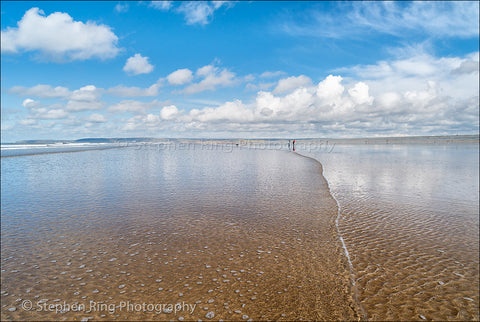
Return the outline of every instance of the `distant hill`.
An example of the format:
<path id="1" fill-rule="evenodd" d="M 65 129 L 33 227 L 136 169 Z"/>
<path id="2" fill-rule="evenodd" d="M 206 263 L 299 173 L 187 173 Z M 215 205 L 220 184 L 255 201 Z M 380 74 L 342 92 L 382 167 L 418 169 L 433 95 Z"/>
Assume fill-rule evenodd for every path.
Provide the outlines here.
<path id="1" fill-rule="evenodd" d="M 18 144 L 41 144 L 70 143 L 108 143 L 131 142 L 149 142 L 159 140 L 154 138 L 81 138 L 83 139 L 71 140 L 24 140 L 15 142 Z"/>

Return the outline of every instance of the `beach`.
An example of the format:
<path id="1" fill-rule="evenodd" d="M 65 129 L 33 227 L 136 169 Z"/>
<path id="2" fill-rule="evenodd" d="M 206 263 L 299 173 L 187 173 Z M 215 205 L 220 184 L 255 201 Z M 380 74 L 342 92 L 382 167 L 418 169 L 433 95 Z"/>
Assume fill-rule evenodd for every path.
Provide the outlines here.
<path id="1" fill-rule="evenodd" d="M 345 140 L 297 140 L 295 152 L 289 151 L 286 140 L 172 140 L 123 145 L 112 149 L 99 149 L 87 144 L 87 150 L 61 151 L 36 153 L 36 148 L 19 148 L 18 156 L 2 157 L 2 290 L 2 320 L 219 320 L 477 320 L 479 316 L 478 207 L 478 144 L 444 138 L 441 144 L 422 138 L 417 141 L 411 138 L 409 142 Z"/>
<path id="2" fill-rule="evenodd" d="M 479 205 L 478 142 L 470 142 L 462 137 L 424 138 L 420 137 L 403 140 L 396 138 L 364 140 L 338 140 L 330 153 L 320 150 L 308 149 L 312 141 L 299 141 L 299 147 L 305 147 L 300 152 L 319 160 L 324 166 L 324 175 L 328 181 L 331 193 L 340 204 L 339 230 L 351 257 L 359 303 L 370 320 L 479 320 L 479 314 Z"/>
<path id="3" fill-rule="evenodd" d="M 134 147 L 129 148 L 2 158 L 2 320 L 70 320 L 74 319 L 137 320 L 218 320 L 357 320 L 362 318 L 352 292 L 351 273 L 336 230 L 337 203 L 330 194 L 319 162 L 290 152 L 236 148 L 225 150 L 207 150 L 198 145 L 190 149 L 163 150 Z M 182 310 L 176 310 L 178 304 L 182 304 Z"/>

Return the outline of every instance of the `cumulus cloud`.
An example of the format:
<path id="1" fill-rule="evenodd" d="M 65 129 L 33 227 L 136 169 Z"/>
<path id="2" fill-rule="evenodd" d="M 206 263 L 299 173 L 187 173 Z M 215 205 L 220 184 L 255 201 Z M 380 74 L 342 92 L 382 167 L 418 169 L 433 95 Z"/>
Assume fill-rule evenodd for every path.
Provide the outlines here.
<path id="1" fill-rule="evenodd" d="M 191 110 L 188 114 L 179 113 L 172 120 L 183 124 L 183 129 L 200 133 L 268 133 L 276 135 L 286 132 L 298 131 L 304 135 L 366 136 L 371 135 L 453 134 L 459 129 L 473 132 L 478 131 L 479 111 L 478 103 L 479 95 L 478 72 L 468 69 L 463 73 L 451 73 L 468 64 L 478 63 L 478 52 L 463 57 L 436 58 L 431 56 L 411 57 L 407 61 L 401 60 L 379 62 L 377 65 L 353 67 L 349 74 L 358 78 L 348 77 L 347 83 L 341 75 L 329 75 L 316 84 L 304 82 L 282 93 L 265 91 L 258 92 L 254 101 L 247 103 L 237 100 L 226 102 L 215 107 L 208 106 Z M 378 69 L 372 78 L 358 80 L 359 75 L 366 76 L 365 70 L 372 71 Z M 419 69 L 414 68 L 416 63 L 420 64 Z"/>
<path id="2" fill-rule="evenodd" d="M 69 100 L 66 105 L 66 110 L 76 112 L 90 110 L 96 110 L 100 109 L 104 107 L 104 103 L 100 100 L 103 90 L 95 87 L 94 85 L 88 85 L 76 90 L 74 90 L 69 97 Z"/>
<path id="3" fill-rule="evenodd" d="M 200 92 L 208 90 L 215 90 L 218 86 L 225 87 L 234 84 L 236 74 L 226 69 L 221 69 L 212 65 L 207 65 L 200 68 L 196 71 L 196 76 L 204 78 L 200 82 L 192 84 L 185 88 L 183 92 L 187 94 L 191 94 Z"/>
<path id="4" fill-rule="evenodd" d="M 387 92 L 401 92 L 424 87 L 428 81 L 435 81 L 439 87 L 447 94 L 455 99 L 470 96 L 474 93 L 478 93 L 478 69 L 471 68 L 478 65 L 479 59 L 478 52 L 467 55 L 464 57 L 442 57 L 438 58 L 422 52 L 418 52 L 415 56 L 388 61 L 381 61 L 374 65 L 362 65 L 336 70 L 339 72 L 348 74 L 357 79 L 361 79 L 371 87 L 375 95 L 379 95 Z"/>
<path id="5" fill-rule="evenodd" d="M 186 132 L 193 135 L 258 135 L 284 136 L 296 133 L 306 136 L 346 136 L 454 134 L 459 129 L 469 133 L 478 131 L 479 117 L 479 88 L 478 69 L 479 56 L 476 52 L 462 57 L 436 57 L 423 53 L 379 62 L 373 65 L 362 65 L 345 68 L 314 83 L 305 75 L 286 77 L 279 81 L 274 89 L 264 88 L 249 100 L 232 100 L 226 102 L 196 99 L 193 105 L 198 108 L 184 110 L 181 105 L 156 101 L 146 102 L 126 100 L 110 105 L 108 111 L 118 113 L 134 113 L 130 119 L 123 119 L 124 130 L 136 130 L 148 133 L 181 133 Z M 68 117 L 69 112 L 100 109 L 105 105 L 100 99 L 102 94 L 115 92 L 132 95 L 152 93 L 158 91 L 157 87 L 142 88 L 118 86 L 107 90 L 88 85 L 73 91 L 66 89 L 55 90 L 52 86 L 43 85 L 48 96 L 60 92 L 64 94 L 57 97 L 68 101 L 67 105 L 41 106 L 32 94 L 24 98 L 23 105 L 30 110 L 25 122 L 36 126 L 38 120 L 54 120 Z M 187 94 L 210 90 L 236 82 L 235 74 L 210 64 L 190 73 L 195 82 L 183 89 Z M 101 112 L 84 119 L 92 124 L 107 122 Z M 16 88 L 17 93 L 39 93 L 38 87 L 26 88 Z"/>
<path id="6" fill-rule="evenodd" d="M 24 119 L 23 119 L 18 123 L 22 125 L 29 126 L 35 125 L 37 124 L 37 120 L 28 118 Z"/>
<path id="7" fill-rule="evenodd" d="M 9 89 L 8 92 L 16 94 L 22 96 L 31 96 L 39 98 L 67 98 L 71 93 L 67 88 L 59 86 L 55 87 L 48 85 L 39 84 L 33 87 L 29 88 L 21 86 L 15 86 Z"/>
<path id="8" fill-rule="evenodd" d="M 83 101 L 72 100 L 68 101 L 65 107 L 67 111 L 78 112 L 92 110 L 97 110 L 102 109 L 105 105 L 103 102 L 99 101 Z"/>
<path id="9" fill-rule="evenodd" d="M 17 27 L 9 27 L 1 31 L 1 43 L 2 53 L 16 53 L 24 51 L 38 51 L 44 56 L 54 60 L 83 60 L 93 58 L 107 59 L 115 57 L 120 50 L 117 46 L 118 38 L 111 30 L 109 26 L 92 22 L 88 22 L 74 21 L 72 17 L 66 13 L 56 12 L 46 16 L 44 12 L 38 8 L 32 8 L 25 13 L 21 20 L 17 23 Z"/>
<path id="10" fill-rule="evenodd" d="M 151 108 L 160 106 L 162 102 L 155 100 L 151 102 L 142 102 L 134 100 L 123 100 L 120 102 L 116 103 L 112 105 L 108 108 L 108 111 L 115 112 L 132 112 L 141 114 L 145 114 L 147 110 L 151 109 Z"/>
<path id="11" fill-rule="evenodd" d="M 203 122 L 217 122 L 221 121 L 234 122 L 248 122 L 253 121 L 254 117 L 253 111 L 245 106 L 240 100 L 236 100 L 232 102 L 227 102 L 216 108 L 207 107 L 201 110 L 195 109 L 191 110 L 190 113 L 192 120 Z"/>
<path id="12" fill-rule="evenodd" d="M 14 93 L 21 96 L 29 96 L 41 98 L 52 99 L 58 98 L 63 100 L 67 100 L 66 104 L 63 108 L 68 111 L 77 112 L 88 110 L 97 110 L 103 108 L 104 104 L 100 99 L 102 95 L 105 91 L 92 85 L 88 85 L 76 90 L 71 91 L 67 88 L 59 86 L 55 87 L 41 84 L 31 87 L 15 86 L 8 90 L 10 93 Z M 29 107 L 36 106 L 41 103 L 28 98 L 23 101 L 23 107 Z"/>
<path id="13" fill-rule="evenodd" d="M 155 114 L 150 113 L 145 115 L 137 115 L 127 120 L 126 124 L 124 125 L 122 129 L 127 131 L 134 130 L 140 128 L 143 130 L 147 130 L 154 129 L 157 131 L 162 128 L 162 120 L 160 116 Z"/>
<path id="14" fill-rule="evenodd" d="M 215 71 L 215 66 L 213 65 L 207 65 L 202 67 L 196 70 L 196 76 L 203 76 L 203 77 L 207 76 Z"/>
<path id="15" fill-rule="evenodd" d="M 459 67 L 453 70 L 452 69 L 452 74 L 457 75 L 474 73 L 477 74 L 479 73 L 479 63 L 478 58 L 477 56 L 477 60 L 466 60 L 461 63 Z"/>
<path id="16" fill-rule="evenodd" d="M 29 98 L 25 99 L 22 103 L 22 106 L 28 108 L 33 107 L 37 105 L 38 105 L 39 102 Z"/>
<path id="17" fill-rule="evenodd" d="M 354 87 L 348 90 L 348 92 L 353 99 L 356 104 L 366 104 L 371 105 L 373 102 L 373 97 L 369 96 L 369 90 L 368 85 L 362 82 L 357 82 Z"/>
<path id="18" fill-rule="evenodd" d="M 149 57 L 144 57 L 137 53 L 133 56 L 127 59 L 125 66 L 124 65 L 123 70 L 127 73 L 132 75 L 147 74 L 153 71 L 154 68 L 155 67 L 148 62 Z"/>
<path id="19" fill-rule="evenodd" d="M 61 109 L 55 109 L 39 108 L 33 110 L 34 114 L 33 113 L 33 118 L 40 119 L 62 119 L 67 118 L 68 114 L 65 110 Z"/>
<path id="20" fill-rule="evenodd" d="M 283 93 L 288 92 L 296 88 L 304 86 L 311 84 L 311 79 L 304 75 L 301 75 L 297 77 L 293 76 L 283 79 L 279 80 L 278 84 L 274 90 L 273 92 L 277 94 L 279 93 Z"/>
<path id="21" fill-rule="evenodd" d="M 93 101 L 99 98 L 101 94 L 99 89 L 98 89 L 93 85 L 88 85 L 86 86 L 80 88 L 80 89 L 73 91 L 69 98 L 72 100 L 83 101 Z"/>
<path id="22" fill-rule="evenodd" d="M 167 106 L 163 107 L 160 113 L 161 118 L 165 120 L 169 120 L 173 119 L 177 116 L 179 115 L 179 111 L 175 105 L 169 105 L 171 106 Z"/>
<path id="23" fill-rule="evenodd" d="M 110 88 L 106 91 L 107 93 L 115 96 L 124 97 L 135 97 L 150 96 L 154 96 L 158 95 L 160 86 L 162 86 L 160 84 L 156 83 L 147 88 L 132 87 L 128 87 L 121 85 L 120 85 Z"/>
<path id="24" fill-rule="evenodd" d="M 90 122 L 97 123 L 103 123 L 107 122 L 107 120 L 105 116 L 101 114 L 95 113 L 89 116 L 87 120 Z"/>
<path id="25" fill-rule="evenodd" d="M 36 125 L 38 120 L 55 120 L 64 119 L 69 116 L 68 112 L 63 109 L 60 105 L 56 104 L 48 106 L 42 106 L 39 102 L 27 99 L 26 98 L 23 105 L 28 108 L 29 108 L 29 112 L 25 121 L 19 124 L 26 125 Z"/>
<path id="26" fill-rule="evenodd" d="M 316 95 L 324 101 L 327 105 L 332 105 L 340 101 L 341 96 L 344 91 L 344 87 L 341 83 L 343 79 L 341 76 L 336 76 L 330 75 L 318 84 L 317 88 Z M 367 89 L 368 92 L 368 86 Z"/>
<path id="27" fill-rule="evenodd" d="M 188 69 L 178 69 L 167 76 L 167 78 L 168 82 L 172 85 L 181 85 L 192 82 L 193 77 L 193 72 Z"/>

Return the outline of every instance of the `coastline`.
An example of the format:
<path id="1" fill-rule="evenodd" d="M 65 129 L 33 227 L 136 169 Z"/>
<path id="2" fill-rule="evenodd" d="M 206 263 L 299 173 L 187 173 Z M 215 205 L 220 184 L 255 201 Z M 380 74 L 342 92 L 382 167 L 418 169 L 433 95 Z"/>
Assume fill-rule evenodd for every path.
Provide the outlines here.
<path id="1" fill-rule="evenodd" d="M 331 197 L 335 200 L 337 207 L 337 214 L 335 218 L 335 223 L 336 231 L 338 235 L 338 240 L 340 241 L 343 251 L 345 257 L 347 262 L 350 273 L 350 277 L 352 297 L 355 304 L 355 309 L 357 315 L 362 317 L 363 320 L 368 320 L 367 314 L 358 298 L 359 292 L 356 284 L 356 280 L 355 271 L 347 248 L 339 227 L 338 221 L 341 215 L 341 206 L 339 202 L 335 197 L 331 190 L 330 185 L 324 173 L 324 168 L 320 161 L 312 157 L 304 155 L 298 152 L 293 152 L 298 155 L 312 160 L 318 163 L 321 169 L 321 174 L 326 184 Z"/>

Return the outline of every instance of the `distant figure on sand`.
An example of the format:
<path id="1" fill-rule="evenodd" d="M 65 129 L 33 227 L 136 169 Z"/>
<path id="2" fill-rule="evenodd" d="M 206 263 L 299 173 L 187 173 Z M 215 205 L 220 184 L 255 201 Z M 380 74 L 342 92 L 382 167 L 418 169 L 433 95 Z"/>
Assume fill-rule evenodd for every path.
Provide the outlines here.
<path id="1" fill-rule="evenodd" d="M 288 140 L 288 150 L 290 150 L 290 141 L 292 140 Z"/>
<path id="2" fill-rule="evenodd" d="M 295 151 L 295 138 L 293 141 L 293 151 Z"/>

